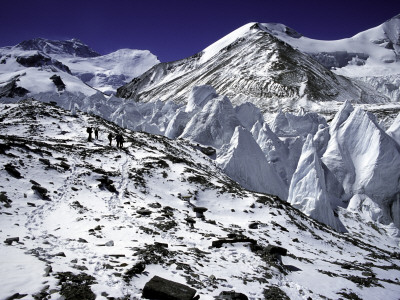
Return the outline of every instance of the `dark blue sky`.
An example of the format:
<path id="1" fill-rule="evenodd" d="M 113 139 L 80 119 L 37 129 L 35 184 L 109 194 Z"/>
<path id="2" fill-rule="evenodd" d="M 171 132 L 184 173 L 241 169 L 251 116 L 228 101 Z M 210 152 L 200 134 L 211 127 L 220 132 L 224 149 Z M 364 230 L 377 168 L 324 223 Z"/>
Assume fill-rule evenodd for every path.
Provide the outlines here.
<path id="1" fill-rule="evenodd" d="M 180 59 L 195 54 L 225 35 L 248 22 L 280 22 L 309 37 L 327 40 L 345 38 L 380 24 L 400 13 L 400 0 L 383 0 L 379 1 L 353 0 L 322 1 L 312 0 L 307 1 L 277 0 L 273 1 L 265 0 L 195 0 L 96 0 L 68 0 L 2 0 L 0 4 L 0 47 L 14 45 L 24 40 L 39 37 L 51 39 L 61 39 L 78 38 L 103 55 L 121 48 L 148 49 L 162 61 L 170 61 Z"/>

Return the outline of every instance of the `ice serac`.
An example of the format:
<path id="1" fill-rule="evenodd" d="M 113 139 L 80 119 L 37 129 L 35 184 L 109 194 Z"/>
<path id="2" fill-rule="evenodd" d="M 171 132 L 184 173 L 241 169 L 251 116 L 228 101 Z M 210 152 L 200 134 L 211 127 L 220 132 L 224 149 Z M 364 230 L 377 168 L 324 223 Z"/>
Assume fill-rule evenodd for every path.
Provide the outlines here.
<path id="1" fill-rule="evenodd" d="M 189 94 L 185 110 L 188 113 L 195 113 L 206 105 L 208 101 L 218 96 L 215 90 L 212 86 L 208 85 L 203 85 L 201 86 L 196 86 L 192 88 Z"/>
<path id="2" fill-rule="evenodd" d="M 191 119 L 180 136 L 182 138 L 186 138 L 201 144 L 219 148 L 223 145 L 229 142 L 237 126 L 241 125 L 239 120 L 237 117 L 231 102 L 226 96 L 219 96 L 208 101 L 201 111 L 197 112 Z"/>
<path id="3" fill-rule="evenodd" d="M 329 127 L 325 127 L 321 124 L 320 123 L 319 128 L 315 135 L 313 139 L 314 143 L 315 146 L 319 157 L 323 157 L 322 156 L 325 152 L 327 148 L 329 141 L 330 138 Z"/>
<path id="4" fill-rule="evenodd" d="M 247 130 L 251 131 L 254 125 L 258 122 L 262 124 L 264 120 L 263 121 L 263 116 L 260 110 L 260 109 L 250 102 L 246 102 L 235 107 L 235 111 L 241 123 Z"/>
<path id="5" fill-rule="evenodd" d="M 175 138 L 182 134 L 187 124 L 194 115 L 198 112 L 212 99 L 218 97 L 214 88 L 208 85 L 202 86 L 195 86 L 190 92 L 188 97 L 187 104 L 176 111 L 172 118 L 169 122 L 166 128 L 165 132 L 165 136 L 171 138 Z"/>
<path id="6" fill-rule="evenodd" d="M 352 109 L 347 103 L 344 108 L 339 112 L 335 118 L 336 126 L 332 127 L 330 140 L 326 151 L 322 159 L 328 168 L 343 187 L 344 191 L 343 199 L 349 199 L 357 194 L 364 195 L 373 200 L 380 208 L 382 212 L 381 220 L 399 219 L 398 212 L 394 203 L 400 190 L 400 147 L 390 136 L 383 131 L 377 123 L 373 115 L 358 108 Z M 348 115 L 347 120 L 343 117 Z"/>
<path id="7" fill-rule="evenodd" d="M 237 126 L 229 144 L 225 145 L 218 154 L 216 161 L 217 163 L 226 174 L 246 188 L 254 191 L 272 194 L 279 196 L 282 199 L 287 199 L 287 186 L 281 179 L 279 175 L 275 172 L 274 168 L 269 165 L 264 154 L 252 136 L 250 132 L 241 126 Z"/>
<path id="8" fill-rule="evenodd" d="M 326 119 L 316 113 L 312 113 L 310 112 L 299 115 L 297 115 L 290 113 L 283 113 L 281 110 L 276 116 L 273 121 L 271 125 L 271 129 L 279 136 L 288 136 L 286 137 L 295 136 L 306 136 L 310 134 L 314 135 L 319 129 L 319 125 L 322 125 L 327 128 L 327 124 Z"/>
<path id="9" fill-rule="evenodd" d="M 253 136 L 253 137 L 256 141 L 258 138 L 259 133 L 263 126 L 263 123 L 258 121 L 253 125 L 253 126 L 251 130 L 251 132 Z"/>
<path id="10" fill-rule="evenodd" d="M 325 177 L 324 172 L 320 158 L 318 156 L 317 150 L 314 145 L 312 135 L 308 135 L 305 143 L 304 144 L 297 168 L 292 178 L 289 190 L 288 202 L 307 215 L 339 231 L 343 230 L 338 219 L 334 215 L 329 199 L 325 183 Z"/>
<path id="11" fill-rule="evenodd" d="M 392 124 L 388 129 L 386 132 L 389 136 L 391 136 L 400 146 L 400 113 L 396 118 Z"/>
<path id="12" fill-rule="evenodd" d="M 257 142 L 264 154 L 268 162 L 275 170 L 287 187 L 289 186 L 290 180 L 295 168 L 295 163 L 292 163 L 289 158 L 289 150 L 286 144 L 269 128 L 268 124 L 264 123 L 264 124 L 258 135 Z"/>

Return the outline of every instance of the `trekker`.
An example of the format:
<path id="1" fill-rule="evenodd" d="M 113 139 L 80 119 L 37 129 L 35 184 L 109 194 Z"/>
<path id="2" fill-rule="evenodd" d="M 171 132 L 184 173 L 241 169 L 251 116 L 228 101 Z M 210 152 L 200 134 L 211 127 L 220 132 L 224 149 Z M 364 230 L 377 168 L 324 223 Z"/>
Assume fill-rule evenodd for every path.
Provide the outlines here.
<path id="1" fill-rule="evenodd" d="M 120 135 L 120 148 L 123 148 L 124 139 L 122 135 Z"/>
<path id="2" fill-rule="evenodd" d="M 117 148 L 120 148 L 121 136 L 119 132 L 118 135 L 117 133 L 115 140 L 116 138 Z"/>
<path id="3" fill-rule="evenodd" d="M 87 130 L 88 135 L 89 133 L 88 140 L 90 143 L 92 140 L 92 134 L 93 130 L 92 127 L 88 127 Z"/>
<path id="4" fill-rule="evenodd" d="M 109 146 L 113 145 L 112 144 L 112 142 L 113 136 L 111 132 L 108 134 Z"/>
<path id="5" fill-rule="evenodd" d="M 97 126 L 94 131 L 95 135 L 95 139 L 98 139 L 98 136 L 99 130 Z"/>

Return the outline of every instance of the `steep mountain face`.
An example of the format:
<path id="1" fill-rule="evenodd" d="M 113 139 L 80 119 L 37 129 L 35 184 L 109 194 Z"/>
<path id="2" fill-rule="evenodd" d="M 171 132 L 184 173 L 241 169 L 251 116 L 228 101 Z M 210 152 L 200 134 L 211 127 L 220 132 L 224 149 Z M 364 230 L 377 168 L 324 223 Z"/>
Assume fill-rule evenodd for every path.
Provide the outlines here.
<path id="1" fill-rule="evenodd" d="M 400 292 L 398 239 L 380 233 L 392 230 L 389 226 L 363 221 L 358 210 L 350 211 L 338 210 L 339 217 L 349 232 L 343 235 L 309 218 L 275 196 L 250 192 L 243 189 L 225 175 L 191 143 L 123 129 L 96 116 L 77 111 L 65 111 L 59 107 L 31 100 L 0 105 L 0 205 L 1 299 L 113 299 L 140 299 L 145 285 L 155 275 L 189 286 L 203 299 L 212 300 L 223 292 L 229 293 L 233 290 L 254 299 L 305 299 L 310 298 L 397 299 Z M 114 134 L 121 132 L 126 141 L 122 149 L 116 148 L 113 140 L 111 148 L 106 135 L 110 132 Z M 100 130 L 99 139 L 88 142 L 87 126 L 98 126 Z M 206 210 L 198 216 L 195 210 Z"/>
<path id="2" fill-rule="evenodd" d="M 293 109 L 298 106 L 308 106 L 310 101 L 321 101 L 353 99 L 358 102 L 386 102 L 386 98 L 378 95 L 364 84 L 357 83 L 336 75 L 318 63 L 308 55 L 302 53 L 273 35 L 269 31 L 264 25 L 257 23 L 251 23 L 240 28 L 215 43 L 196 55 L 186 59 L 175 62 L 159 64 L 117 91 L 117 96 L 145 102 L 155 99 L 172 99 L 178 102 L 183 102 L 188 91 L 195 85 L 209 84 L 213 86 L 219 94 L 223 94 L 229 97 L 235 105 L 248 101 L 254 103 L 264 112 L 277 110 L 278 106 Z"/>
<path id="3" fill-rule="evenodd" d="M 35 38 L 37 39 L 27 40 L 22 42 L 15 46 L 15 48 L 27 51 L 28 50 L 36 50 L 51 56 L 54 55 L 66 56 L 81 57 L 85 58 L 101 56 L 101 55 L 93 50 L 88 46 L 77 39 L 65 40 L 51 40 L 40 38 Z"/>

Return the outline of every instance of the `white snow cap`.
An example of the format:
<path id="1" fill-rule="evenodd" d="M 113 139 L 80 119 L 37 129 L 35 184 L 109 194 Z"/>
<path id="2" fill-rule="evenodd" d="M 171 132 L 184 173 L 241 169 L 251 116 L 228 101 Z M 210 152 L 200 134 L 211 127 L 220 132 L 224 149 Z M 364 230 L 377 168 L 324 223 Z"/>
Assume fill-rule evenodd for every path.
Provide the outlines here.
<path id="1" fill-rule="evenodd" d="M 222 168 L 226 174 L 246 188 L 255 191 L 277 195 L 282 199 L 287 199 L 287 185 L 283 182 L 275 171 L 273 167 L 269 165 L 262 151 L 253 138 L 251 133 L 241 126 L 237 126 L 229 144 L 224 146 L 218 154 L 216 162 Z"/>

